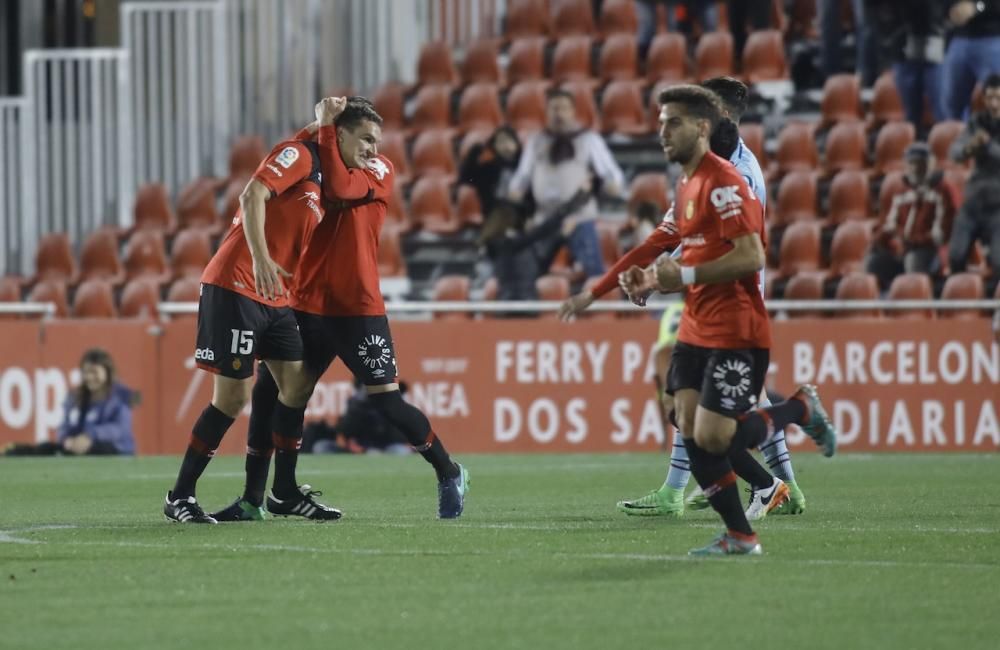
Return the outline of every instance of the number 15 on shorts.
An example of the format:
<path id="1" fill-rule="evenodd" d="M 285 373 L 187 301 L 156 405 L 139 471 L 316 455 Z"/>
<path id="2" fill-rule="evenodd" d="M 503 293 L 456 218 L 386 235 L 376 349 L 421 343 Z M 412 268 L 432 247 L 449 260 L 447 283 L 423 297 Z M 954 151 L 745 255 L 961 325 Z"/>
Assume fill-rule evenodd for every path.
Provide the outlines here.
<path id="1" fill-rule="evenodd" d="M 252 352 L 254 340 L 253 338 L 254 332 L 250 330 L 245 330 L 231 329 L 232 336 L 231 353 L 234 354 L 248 355 Z"/>

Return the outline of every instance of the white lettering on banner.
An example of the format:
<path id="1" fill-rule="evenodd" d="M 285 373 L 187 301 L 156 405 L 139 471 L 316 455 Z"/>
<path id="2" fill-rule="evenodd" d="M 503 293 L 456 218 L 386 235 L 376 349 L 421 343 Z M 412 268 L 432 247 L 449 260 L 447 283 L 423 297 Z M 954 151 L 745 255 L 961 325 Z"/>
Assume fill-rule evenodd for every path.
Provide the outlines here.
<path id="1" fill-rule="evenodd" d="M 520 409 L 518 405 L 514 400 L 507 398 L 497 398 L 494 402 L 494 440 L 499 443 L 504 443 L 511 442 L 516 439 L 522 426 Z"/>
<path id="2" fill-rule="evenodd" d="M 28 373 L 21 368 L 13 367 L 5 370 L 0 377 L 0 411 L 4 424 L 14 429 L 23 429 L 28 425 L 33 414 L 32 384 Z"/>
<path id="3" fill-rule="evenodd" d="M 573 444 L 580 444 L 585 440 L 588 434 L 587 420 L 584 413 L 586 406 L 585 400 L 578 398 L 574 398 L 567 404 L 566 415 L 567 419 L 574 428 L 567 433 L 567 441 Z"/>
<path id="4" fill-rule="evenodd" d="M 57 368 L 35 368 L 33 379 L 27 370 L 17 367 L 11 367 L 0 373 L 0 424 L 15 430 L 27 428 L 34 418 L 34 438 L 36 442 L 44 442 L 51 439 L 51 432 L 61 424 L 63 417 L 63 405 L 68 391 L 69 381 L 66 373 Z M 79 371 L 75 369 L 74 374 L 78 377 Z"/>
<path id="5" fill-rule="evenodd" d="M 622 398 L 618 398 L 612 403 L 611 410 L 611 418 L 615 426 L 610 436 L 611 440 L 614 444 L 621 445 L 627 444 L 632 435 L 632 430 L 631 423 L 627 414 L 630 405 L 629 400 Z"/>
<path id="6" fill-rule="evenodd" d="M 894 445 L 897 438 L 901 438 L 907 447 L 912 447 L 915 443 L 915 438 L 910 420 L 908 414 L 905 401 L 897 400 L 894 406 L 886 442 L 890 446 Z"/>
<path id="7" fill-rule="evenodd" d="M 867 419 L 862 415 L 863 410 L 860 404 L 850 400 L 833 400 L 830 410 L 834 424 L 838 431 L 838 443 L 844 446 L 853 445 L 858 441 L 866 419 L 869 432 L 869 447 L 892 446 L 916 447 L 918 443 L 917 432 L 914 428 L 914 422 L 920 422 L 919 441 L 921 447 L 928 448 L 955 446 L 960 448 L 966 445 L 966 406 L 964 401 L 944 402 L 937 400 L 922 400 L 919 407 L 901 400 L 893 402 L 888 429 L 883 429 L 881 419 L 883 401 L 872 400 L 867 403 Z M 994 401 L 985 399 L 978 408 L 976 424 L 972 432 L 971 445 L 975 447 L 1000 447 L 1000 423 Z M 794 436 L 790 431 L 786 437 L 790 445 L 804 444 L 804 436 Z"/>
<path id="8" fill-rule="evenodd" d="M 960 445 L 964 445 L 965 441 L 965 404 L 963 400 L 957 400 L 954 405 L 955 410 L 956 434 L 956 444 Z"/>
<path id="9" fill-rule="evenodd" d="M 927 400 L 922 403 L 922 418 L 923 430 L 922 441 L 925 446 L 932 446 L 934 445 L 945 446 L 947 441 L 943 426 L 944 418 L 944 408 L 940 401 Z"/>
<path id="10" fill-rule="evenodd" d="M 997 415 L 994 409 L 992 402 L 986 401 L 983 406 L 975 430 L 975 435 L 972 442 L 974 446 L 980 446 L 988 436 L 990 440 L 995 446 L 1000 446 L 1000 425 L 998 425 Z"/>
<path id="11" fill-rule="evenodd" d="M 837 439 L 839 445 L 849 445 L 854 443 L 860 435 L 862 422 L 863 419 L 860 410 L 854 402 L 843 400 L 835 400 L 832 405 L 832 416 L 835 427 L 838 433 Z"/>
<path id="12" fill-rule="evenodd" d="M 511 381 L 522 384 L 543 383 L 551 384 L 584 383 L 589 381 L 597 383 L 604 381 L 605 367 L 610 349 L 610 344 L 606 342 L 596 343 L 592 342 L 564 341 L 557 343 L 549 341 L 498 341 L 495 350 L 496 381 L 500 383 Z"/>
<path id="13" fill-rule="evenodd" d="M 807 341 L 794 341 L 792 349 L 794 383 L 906 385 L 935 385 L 941 381 L 954 385 L 966 383 L 1000 383 L 1000 346 L 976 340 L 967 344 L 955 340 L 946 342 L 938 348 L 925 341 L 881 341 L 867 349 L 864 344 L 856 341 L 847 342 L 841 347 L 833 343 L 826 343 L 818 347 Z"/>
<path id="14" fill-rule="evenodd" d="M 540 399 L 533 402 L 529 408 L 527 420 L 530 434 L 533 439 L 543 444 L 552 442 L 558 434 L 559 424 L 559 416 L 557 406 L 549 399 Z"/>
<path id="15" fill-rule="evenodd" d="M 351 381 L 336 381 L 332 382 L 318 382 L 309 401 L 305 413 L 306 417 L 330 418 L 342 415 L 346 411 L 347 401 L 354 392 L 354 387 Z"/>
<path id="16" fill-rule="evenodd" d="M 665 438 L 665 434 L 660 413 L 660 408 L 655 400 L 647 400 L 644 405 L 642 417 L 637 438 L 638 443 L 643 444 L 651 439 L 659 445 L 663 443 Z"/>
<path id="17" fill-rule="evenodd" d="M 468 417 L 470 413 L 466 392 L 463 384 L 443 381 L 435 382 L 414 382 L 410 387 L 410 392 L 407 397 L 412 404 L 424 411 L 427 416 L 448 418 L 455 417 Z"/>
<path id="18" fill-rule="evenodd" d="M 35 411 L 36 415 L 35 426 L 35 438 L 37 442 L 49 441 L 49 432 L 61 424 L 63 417 L 63 411 L 62 406 L 68 391 L 66 376 L 62 371 L 56 368 L 41 368 L 35 370 Z"/>
<path id="19" fill-rule="evenodd" d="M 631 417 L 632 405 L 629 399 L 622 398 L 616 400 L 612 403 L 610 415 L 615 427 L 610 436 L 611 442 L 618 445 L 625 445 L 632 442 L 634 430 Z M 639 444 L 645 443 L 651 439 L 662 445 L 665 435 L 659 413 L 659 406 L 655 400 L 646 400 L 643 404 L 643 409 L 638 429 L 635 436 L 635 442 Z"/>
<path id="20" fill-rule="evenodd" d="M 605 342 L 598 344 L 588 341 L 584 345 L 584 349 L 593 372 L 591 380 L 595 383 L 602 383 L 604 379 L 604 367 L 611 345 Z"/>

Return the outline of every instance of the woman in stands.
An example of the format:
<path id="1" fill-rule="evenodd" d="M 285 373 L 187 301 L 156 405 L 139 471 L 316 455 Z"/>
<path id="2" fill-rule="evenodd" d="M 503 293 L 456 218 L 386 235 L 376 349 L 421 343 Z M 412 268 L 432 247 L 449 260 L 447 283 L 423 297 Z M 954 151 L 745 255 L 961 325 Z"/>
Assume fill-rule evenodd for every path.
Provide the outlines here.
<path id="1" fill-rule="evenodd" d="M 6 451 L 6 455 L 132 455 L 135 451 L 132 424 L 131 405 L 133 401 L 133 391 L 116 381 L 115 365 L 109 353 L 102 349 L 92 348 L 85 352 L 80 362 L 81 385 L 71 393 L 64 404 L 65 413 L 63 422 L 59 428 L 57 442 L 48 442 L 37 445 L 14 445 Z"/>

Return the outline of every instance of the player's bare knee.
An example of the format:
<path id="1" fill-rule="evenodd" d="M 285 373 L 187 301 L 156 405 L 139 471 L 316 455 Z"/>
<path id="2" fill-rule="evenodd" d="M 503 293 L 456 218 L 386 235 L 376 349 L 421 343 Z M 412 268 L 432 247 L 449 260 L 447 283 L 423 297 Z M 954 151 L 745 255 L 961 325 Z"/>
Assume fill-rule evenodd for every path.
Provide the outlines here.
<path id="1" fill-rule="evenodd" d="M 250 398 L 252 386 L 250 380 L 237 383 L 230 382 L 222 383 L 217 383 L 213 395 L 212 402 L 213 406 L 228 416 L 233 418 L 237 417 Z"/>
<path id="2" fill-rule="evenodd" d="M 702 449 L 712 454 L 719 455 L 724 455 L 728 449 L 728 441 L 715 430 L 704 427 L 694 427 L 694 438 L 697 445 Z"/>

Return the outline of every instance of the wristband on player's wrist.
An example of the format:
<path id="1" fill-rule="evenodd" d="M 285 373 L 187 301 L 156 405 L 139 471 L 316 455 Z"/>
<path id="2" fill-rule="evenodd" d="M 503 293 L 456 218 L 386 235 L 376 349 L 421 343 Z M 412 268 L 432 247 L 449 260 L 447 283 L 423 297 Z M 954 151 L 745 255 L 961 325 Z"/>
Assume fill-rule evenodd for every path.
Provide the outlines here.
<path id="1" fill-rule="evenodd" d="M 680 271 L 681 281 L 684 286 L 688 286 L 694 284 L 696 281 L 696 268 L 692 266 L 681 266 Z"/>

